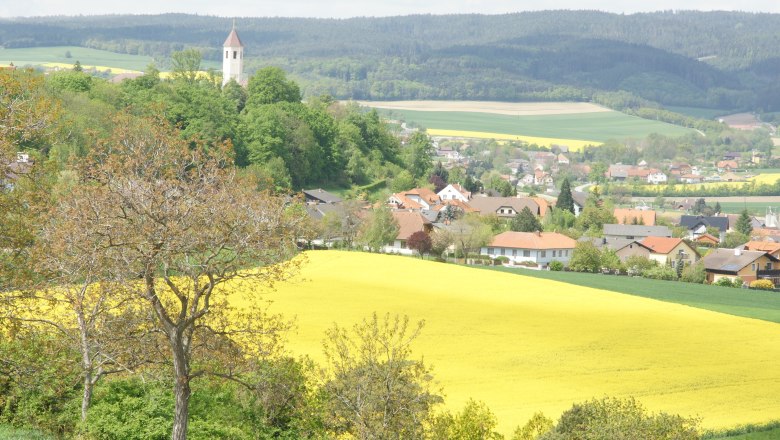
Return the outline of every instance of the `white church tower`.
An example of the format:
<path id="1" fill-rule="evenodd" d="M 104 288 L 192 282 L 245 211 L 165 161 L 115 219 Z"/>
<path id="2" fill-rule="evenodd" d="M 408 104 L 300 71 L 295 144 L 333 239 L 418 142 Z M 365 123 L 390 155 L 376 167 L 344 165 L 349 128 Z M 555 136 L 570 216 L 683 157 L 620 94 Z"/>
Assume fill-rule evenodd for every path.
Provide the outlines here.
<path id="1" fill-rule="evenodd" d="M 230 79 L 234 79 L 237 83 L 241 84 L 244 79 L 243 72 L 243 53 L 244 47 L 239 38 L 235 28 L 235 21 L 233 22 L 233 28 L 225 41 L 223 45 L 223 80 L 222 85 L 224 86 Z"/>

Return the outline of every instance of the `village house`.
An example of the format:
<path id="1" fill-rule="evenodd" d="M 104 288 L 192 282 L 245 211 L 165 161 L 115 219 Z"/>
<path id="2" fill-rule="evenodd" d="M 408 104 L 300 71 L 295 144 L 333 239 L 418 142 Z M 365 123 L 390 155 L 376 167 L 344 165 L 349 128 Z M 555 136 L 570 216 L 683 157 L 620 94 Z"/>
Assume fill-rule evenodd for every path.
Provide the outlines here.
<path id="1" fill-rule="evenodd" d="M 613 212 L 618 224 L 641 225 L 654 226 L 656 223 L 656 211 L 647 209 L 615 208 Z"/>
<path id="2" fill-rule="evenodd" d="M 482 215 L 494 214 L 501 218 L 514 218 L 524 207 L 528 207 L 531 212 L 536 216 L 540 216 L 540 208 L 536 201 L 528 197 L 474 197 L 469 201 L 469 205 L 476 210 Z"/>
<path id="3" fill-rule="evenodd" d="M 449 184 L 444 188 L 440 191 L 437 194 L 442 201 L 451 200 L 459 200 L 463 202 L 468 202 L 471 198 L 472 194 L 468 191 L 463 188 L 459 183 L 455 183 L 453 184 Z"/>
<path id="4" fill-rule="evenodd" d="M 388 204 L 394 209 L 417 210 L 430 210 L 433 206 L 438 205 L 441 201 L 440 197 L 430 189 L 424 188 L 415 188 L 410 190 L 393 194 L 388 199 Z"/>
<path id="5" fill-rule="evenodd" d="M 667 183 L 668 179 L 667 175 L 660 171 L 656 169 L 652 169 L 650 173 L 647 176 L 647 182 L 650 184 L 663 184 Z"/>
<path id="6" fill-rule="evenodd" d="M 574 210 L 575 217 L 579 216 L 585 207 L 586 206 L 587 194 L 583 192 L 579 191 L 572 191 L 572 195 Z"/>
<path id="7" fill-rule="evenodd" d="M 437 148 L 436 153 L 437 157 L 440 157 L 448 160 L 449 161 L 454 161 L 456 162 L 462 159 L 462 155 L 458 150 L 448 146 L 444 146 Z"/>
<path id="8" fill-rule="evenodd" d="M 399 227 L 399 231 L 394 241 L 383 248 L 383 252 L 390 253 L 396 253 L 406 255 L 412 255 L 416 252 L 408 248 L 407 241 L 415 232 L 422 231 L 430 234 L 433 230 L 432 222 L 419 212 L 415 211 L 393 211 L 392 215 Z"/>
<path id="9" fill-rule="evenodd" d="M 542 170 L 536 170 L 534 174 L 534 185 L 553 185 L 554 183 L 552 176 L 548 173 Z"/>
<path id="10" fill-rule="evenodd" d="M 728 172 L 732 172 L 737 170 L 739 166 L 737 160 L 722 160 L 716 163 L 716 167 L 719 173 Z"/>
<path id="11" fill-rule="evenodd" d="M 693 240 L 697 245 L 702 246 L 709 247 L 713 247 L 717 246 L 720 242 L 719 238 L 715 236 L 708 233 L 700 235 Z"/>
<path id="12" fill-rule="evenodd" d="M 713 228 L 718 229 L 719 233 L 718 239 L 722 241 L 726 233 L 729 229 L 729 219 L 725 216 L 704 216 L 682 215 L 680 219 L 679 226 L 685 227 L 687 229 L 690 239 L 694 239 L 703 234 L 708 233 L 707 228 Z"/>
<path id="13" fill-rule="evenodd" d="M 337 204 L 342 202 L 341 198 L 331 193 L 320 188 L 321 189 L 316 189 L 304 190 L 302 191 L 305 197 L 306 204 Z"/>
<path id="14" fill-rule="evenodd" d="M 780 259 L 780 243 L 773 242 L 767 241 L 749 241 L 742 246 L 742 249 L 746 251 L 760 251 L 765 252 L 776 258 Z"/>
<path id="15" fill-rule="evenodd" d="M 507 257 L 511 263 L 516 264 L 526 262 L 531 262 L 541 267 L 547 267 L 551 261 L 557 261 L 567 264 L 576 245 L 576 241 L 564 235 L 553 232 L 520 232 L 508 231 L 495 236 L 488 246 L 481 248 L 481 254 L 494 258 L 502 256 Z"/>
<path id="16" fill-rule="evenodd" d="M 631 257 L 635 256 L 649 258 L 650 253 L 650 249 L 644 245 L 639 241 L 631 239 L 615 239 L 609 240 L 605 238 L 593 238 L 583 237 L 578 241 L 588 241 L 594 244 L 599 249 L 605 248 L 614 251 L 620 260 L 620 261 L 624 263 Z"/>
<path id="17" fill-rule="evenodd" d="M 16 160 L 5 164 L 0 163 L 0 189 L 11 190 L 13 189 L 18 179 L 22 176 L 30 173 L 35 162 L 30 158 L 28 153 L 22 152 L 17 152 L 16 156 Z"/>
<path id="18" fill-rule="evenodd" d="M 521 185 L 527 186 L 534 185 L 535 183 L 535 176 L 532 174 L 526 174 L 519 180 L 518 184 L 523 184 Z"/>
<path id="19" fill-rule="evenodd" d="M 680 265 L 687 265 L 695 263 L 699 258 L 698 252 L 686 242 L 679 238 L 650 236 L 641 241 L 642 245 L 650 249 L 649 259 L 656 261 L 663 265 L 669 265 L 673 268 L 677 268 Z"/>
<path id="20" fill-rule="evenodd" d="M 746 284 L 761 278 L 770 279 L 777 285 L 780 274 L 780 260 L 765 252 L 761 251 L 742 250 L 740 247 L 735 249 L 714 249 L 702 259 L 707 276 L 707 282 L 714 283 L 723 278 L 728 278 L 732 281 L 739 280 Z"/>
<path id="21" fill-rule="evenodd" d="M 603 224 L 603 235 L 607 240 L 620 239 L 642 240 L 648 237 L 672 237 L 672 232 L 668 227 L 664 226 L 629 225 L 614 224 Z"/>
<path id="22" fill-rule="evenodd" d="M 557 163 L 561 165 L 569 165 L 570 163 L 570 159 L 563 154 L 561 152 L 557 157 Z"/>

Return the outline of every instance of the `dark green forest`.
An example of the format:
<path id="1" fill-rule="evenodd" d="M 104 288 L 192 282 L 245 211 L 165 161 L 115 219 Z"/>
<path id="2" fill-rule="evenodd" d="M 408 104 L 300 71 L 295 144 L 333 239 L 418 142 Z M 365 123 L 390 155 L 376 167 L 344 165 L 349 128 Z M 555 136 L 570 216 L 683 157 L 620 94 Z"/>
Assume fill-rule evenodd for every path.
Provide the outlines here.
<path id="1" fill-rule="evenodd" d="M 668 105 L 765 112 L 780 111 L 780 15 L 731 12 L 663 12 L 623 15 L 591 11 L 545 11 L 498 15 L 426 15 L 380 18 L 326 19 L 282 18 L 237 18 L 238 30 L 247 49 L 247 69 L 251 72 L 269 65 L 285 68 L 301 85 L 305 96 L 316 96 L 327 93 L 337 98 L 370 99 L 482 99 L 512 101 L 537 100 L 597 101 L 606 92 L 628 91 L 632 96 Z M 166 68 L 172 52 L 188 48 L 198 48 L 206 60 L 219 60 L 220 47 L 231 25 L 232 19 L 178 14 L 149 16 L 104 16 L 27 18 L 0 21 L 0 45 L 9 48 L 64 45 L 77 45 L 124 53 L 154 56 L 159 68 Z"/>

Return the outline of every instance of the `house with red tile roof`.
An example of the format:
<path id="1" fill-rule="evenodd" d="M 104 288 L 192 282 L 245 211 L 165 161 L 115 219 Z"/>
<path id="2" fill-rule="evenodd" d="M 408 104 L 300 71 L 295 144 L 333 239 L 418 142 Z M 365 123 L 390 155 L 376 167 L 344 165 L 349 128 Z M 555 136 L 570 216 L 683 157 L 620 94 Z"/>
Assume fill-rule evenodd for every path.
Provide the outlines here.
<path id="1" fill-rule="evenodd" d="M 542 267 L 547 267 L 551 261 L 559 261 L 565 264 L 569 261 L 576 245 L 576 241 L 564 235 L 553 232 L 519 232 L 509 231 L 497 235 L 487 246 L 482 247 L 481 254 L 494 258 L 502 256 L 507 257 L 511 263 L 533 262 Z"/>
<path id="2" fill-rule="evenodd" d="M 627 208 L 614 208 L 613 214 L 617 220 L 617 224 L 626 224 L 654 226 L 656 223 L 656 211 L 652 210 L 643 210 Z"/>
<path id="3" fill-rule="evenodd" d="M 641 244 L 650 249 L 649 259 L 656 261 L 663 265 L 669 265 L 675 269 L 681 264 L 687 265 L 695 263 L 700 257 L 697 251 L 685 241 L 679 238 L 650 236 L 642 239 Z"/>
<path id="4" fill-rule="evenodd" d="M 415 188 L 413 189 L 393 194 L 388 199 L 388 204 L 397 209 L 414 210 L 418 210 L 423 209 L 427 210 L 432 209 L 433 206 L 440 204 L 441 199 L 436 193 L 429 189 L 425 188 Z"/>
<path id="5" fill-rule="evenodd" d="M 760 251 L 765 252 L 771 255 L 776 258 L 780 259 L 780 243 L 768 241 L 749 241 L 742 246 L 743 250 Z"/>
<path id="6" fill-rule="evenodd" d="M 456 183 L 452 184 L 448 184 L 447 186 L 437 193 L 438 197 L 443 201 L 448 200 L 452 200 L 456 199 L 464 202 L 468 202 L 471 198 L 472 194 L 468 191 L 463 188 L 460 184 Z"/>
<path id="7" fill-rule="evenodd" d="M 392 214 L 399 227 L 399 231 L 394 241 L 383 248 L 383 252 L 411 255 L 415 252 L 407 247 L 406 242 L 413 233 L 420 231 L 424 231 L 428 233 L 432 233 L 433 227 L 432 223 L 427 219 L 418 211 L 393 211 Z"/>

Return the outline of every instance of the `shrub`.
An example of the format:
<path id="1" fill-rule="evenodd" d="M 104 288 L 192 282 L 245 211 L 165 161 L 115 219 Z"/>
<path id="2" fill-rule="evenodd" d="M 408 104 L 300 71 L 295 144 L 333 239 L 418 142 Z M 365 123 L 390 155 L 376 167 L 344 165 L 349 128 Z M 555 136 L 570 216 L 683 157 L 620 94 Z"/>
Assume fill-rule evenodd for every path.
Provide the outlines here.
<path id="1" fill-rule="evenodd" d="M 652 279 L 663 280 L 668 280 L 672 281 L 677 279 L 677 274 L 675 270 L 669 266 L 663 265 L 650 268 L 643 273 L 643 277 Z"/>
<path id="2" fill-rule="evenodd" d="M 537 438 L 543 440 L 599 440 L 603 439 L 620 440 L 638 439 L 649 440 L 664 440 L 668 439 L 687 440 L 699 439 L 698 428 L 698 420 L 665 413 L 649 414 L 640 403 L 633 399 L 604 398 L 575 405 L 561 415 L 559 420 L 552 430 Z"/>
<path id="3" fill-rule="evenodd" d="M 730 278 L 729 278 L 724 277 L 719 279 L 715 282 L 713 284 L 718 286 L 725 287 L 737 287 L 739 286 L 739 282 L 733 283 L 732 282 Z M 737 284 L 736 286 L 734 285 Z"/>
<path id="4" fill-rule="evenodd" d="M 753 281 L 749 285 L 751 289 L 768 290 L 773 290 L 775 286 L 773 282 L 769 280 L 765 279 L 761 279 Z"/>
<path id="5" fill-rule="evenodd" d="M 510 261 L 508 257 L 504 256 L 499 256 L 494 259 L 494 263 L 497 265 L 506 264 Z"/>
<path id="6" fill-rule="evenodd" d="M 549 263 L 549 269 L 552 271 L 562 271 L 565 265 L 561 262 L 556 260 L 554 260 Z"/>
<path id="7" fill-rule="evenodd" d="M 625 261 L 625 266 L 630 275 L 643 275 L 645 271 L 657 266 L 657 262 L 646 257 L 640 256 L 631 256 Z"/>
<path id="8" fill-rule="evenodd" d="M 703 284 L 706 280 L 706 271 L 702 262 L 700 261 L 696 263 L 691 265 L 687 265 L 683 270 L 681 275 L 680 280 L 685 282 Z"/>

